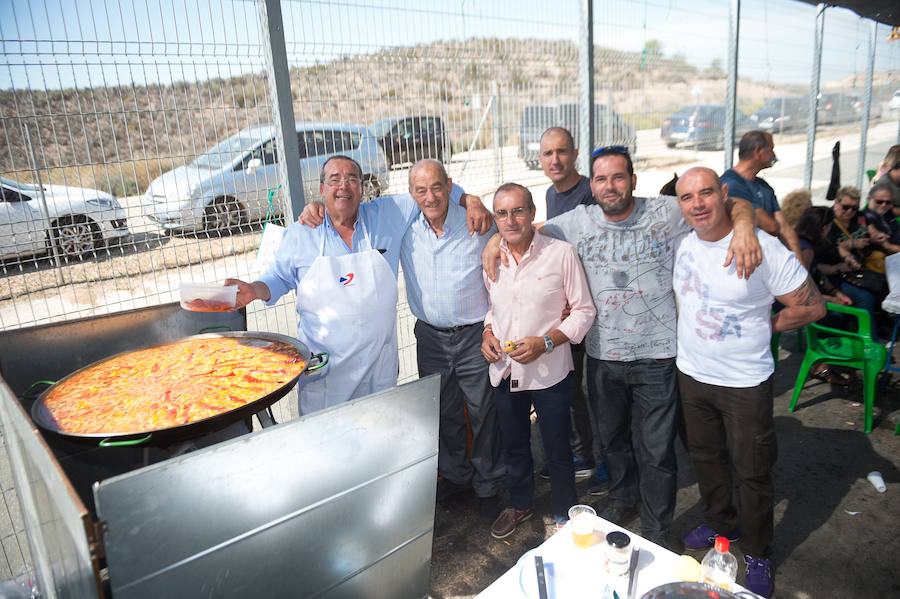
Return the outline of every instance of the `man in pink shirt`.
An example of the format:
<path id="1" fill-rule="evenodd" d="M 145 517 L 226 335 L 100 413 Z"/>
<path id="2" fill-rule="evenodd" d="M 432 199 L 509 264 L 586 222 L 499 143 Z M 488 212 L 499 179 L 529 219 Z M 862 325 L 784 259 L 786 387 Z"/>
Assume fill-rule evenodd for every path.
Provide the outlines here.
<path id="1" fill-rule="evenodd" d="M 496 283 L 485 276 L 490 302 L 483 335 L 482 354 L 491 365 L 489 370 L 504 448 L 512 506 L 503 510 L 491 527 L 491 535 L 501 539 L 511 534 L 519 524 L 533 516 L 534 475 L 530 443 L 530 408 L 534 406 L 550 468 L 552 510 L 558 524 L 566 522 L 568 509 L 577 502 L 572 454 L 569 439 L 573 360 L 567 344 L 580 342 L 593 322 L 596 312 L 582 265 L 573 246 L 565 242 L 541 235 L 534 228 L 535 207 L 529 189 L 517 184 L 507 182 L 494 195 L 494 215 L 502 240 L 499 248 L 509 258 L 507 266 L 500 266 Z M 571 308 L 564 320 L 562 314 L 567 305 Z"/>

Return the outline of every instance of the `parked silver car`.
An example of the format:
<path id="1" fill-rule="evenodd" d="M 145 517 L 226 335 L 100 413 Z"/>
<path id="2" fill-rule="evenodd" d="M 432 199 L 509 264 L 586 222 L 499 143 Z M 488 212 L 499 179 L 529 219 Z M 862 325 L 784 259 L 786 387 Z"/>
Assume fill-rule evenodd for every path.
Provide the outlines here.
<path id="1" fill-rule="evenodd" d="M 79 258 L 87 255 L 110 240 L 123 238 L 129 234 L 125 213 L 115 197 L 99 190 L 58 185 L 44 185 L 41 190 L 38 186 L 0 178 L 0 258 L 5 259 L 42 253 L 51 250 L 51 244 L 55 244 L 58 254 L 66 258 Z M 47 214 L 44 213 L 43 199 L 46 200 Z"/>
<path id="2" fill-rule="evenodd" d="M 275 129 L 270 125 L 257 125 L 243 130 L 212 148 L 189 164 L 165 173 L 151 182 L 142 200 L 143 214 L 164 230 L 203 230 L 221 232 L 230 231 L 245 223 L 264 219 L 269 211 L 269 191 L 278 187 Z M 388 183 L 388 169 L 383 150 L 363 125 L 350 123 L 300 122 L 296 127 L 299 142 L 301 174 L 306 198 L 317 199 L 321 167 L 328 158 L 336 154 L 346 155 L 360 162 L 363 173 L 364 196 L 367 200 L 379 195 Z M 272 201 L 273 216 L 280 217 L 282 213 L 282 195 L 277 192 Z"/>

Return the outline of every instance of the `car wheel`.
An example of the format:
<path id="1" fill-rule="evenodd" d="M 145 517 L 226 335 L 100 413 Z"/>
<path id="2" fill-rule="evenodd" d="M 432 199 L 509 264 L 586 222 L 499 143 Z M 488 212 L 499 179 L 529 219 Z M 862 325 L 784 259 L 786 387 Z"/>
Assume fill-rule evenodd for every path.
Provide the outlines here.
<path id="1" fill-rule="evenodd" d="M 72 259 L 80 258 L 94 251 L 102 240 L 96 224 L 87 217 L 80 215 L 62 218 L 53 224 L 52 233 L 53 239 L 59 256 Z"/>
<path id="2" fill-rule="evenodd" d="M 371 175 L 365 175 L 362 186 L 362 195 L 363 193 L 362 201 L 369 201 L 379 196 L 380 196 L 381 190 L 380 184 L 377 178 Z"/>
<path id="3" fill-rule="evenodd" d="M 675 142 L 667 141 L 666 143 L 666 147 L 670 149 L 672 149 L 676 147 L 677 143 Z"/>
<path id="4" fill-rule="evenodd" d="M 204 221 L 204 229 L 209 233 L 223 233 L 230 232 L 238 228 L 245 220 L 245 213 L 243 208 L 237 200 L 227 197 L 222 197 L 214 200 L 211 204 L 206 207 Z"/>

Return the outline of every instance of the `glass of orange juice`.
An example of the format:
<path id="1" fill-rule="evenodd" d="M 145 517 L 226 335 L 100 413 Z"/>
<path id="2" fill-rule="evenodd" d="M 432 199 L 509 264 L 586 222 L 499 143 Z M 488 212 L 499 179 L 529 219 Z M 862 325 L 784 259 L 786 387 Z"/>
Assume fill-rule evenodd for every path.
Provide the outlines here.
<path id="1" fill-rule="evenodd" d="M 580 504 L 571 507 L 568 512 L 569 520 L 569 527 L 571 530 L 574 544 L 579 547 L 584 548 L 588 548 L 592 546 L 594 542 L 594 538 L 593 529 L 597 522 L 597 518 L 595 510 L 589 506 Z"/>

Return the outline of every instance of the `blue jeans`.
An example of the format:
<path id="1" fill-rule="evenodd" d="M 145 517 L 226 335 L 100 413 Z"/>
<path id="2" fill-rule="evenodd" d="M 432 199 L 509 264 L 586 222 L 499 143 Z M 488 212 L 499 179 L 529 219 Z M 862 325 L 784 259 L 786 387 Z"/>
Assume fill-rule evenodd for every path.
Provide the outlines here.
<path id="1" fill-rule="evenodd" d="M 871 315 L 872 333 L 873 339 L 877 339 L 875 323 L 876 297 L 872 292 L 846 282 L 842 281 L 839 286 L 840 291 L 847 295 L 850 299 L 853 307 L 855 307 L 866 310 Z"/>
<path id="2" fill-rule="evenodd" d="M 529 418 L 531 405 L 535 408 L 550 472 L 552 511 L 557 520 L 566 520 L 569 508 L 577 503 L 577 495 L 575 490 L 573 457 L 569 442 L 569 435 L 571 426 L 570 400 L 574 375 L 570 374 L 562 381 L 546 389 L 511 392 L 509 388 L 509 379 L 505 379 L 493 390 L 502 438 L 512 506 L 520 510 L 533 508 L 534 484 L 534 470 L 530 440 L 531 423 Z"/>
<path id="3" fill-rule="evenodd" d="M 642 535 L 650 538 L 668 534 L 674 514 L 676 483 L 676 463 L 674 441 L 678 416 L 678 398 L 675 359 L 646 359 L 627 362 L 599 360 L 589 356 L 587 364 L 589 399 L 604 450 L 609 474 L 609 496 L 613 506 L 628 509 L 641 502 Z M 634 408 L 640 438 L 632 442 L 632 413 Z"/>

